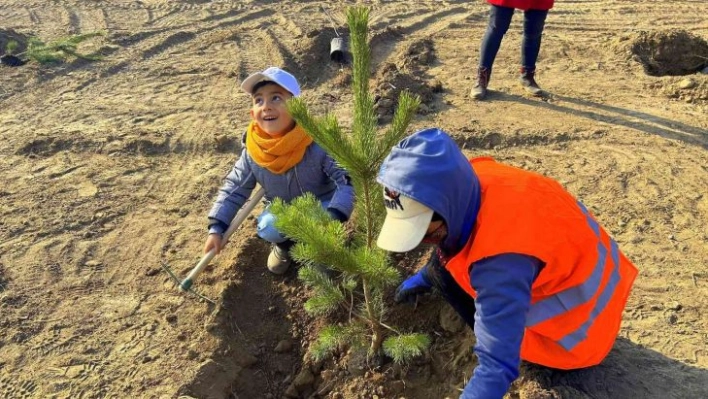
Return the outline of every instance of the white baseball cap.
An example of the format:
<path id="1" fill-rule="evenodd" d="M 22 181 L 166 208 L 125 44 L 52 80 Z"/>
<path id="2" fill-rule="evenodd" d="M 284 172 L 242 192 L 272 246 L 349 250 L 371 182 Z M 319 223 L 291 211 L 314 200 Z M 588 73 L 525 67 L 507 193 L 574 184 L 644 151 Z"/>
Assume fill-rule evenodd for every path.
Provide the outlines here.
<path id="1" fill-rule="evenodd" d="M 396 192 L 388 188 L 384 188 L 384 198 L 387 214 L 379 236 L 377 241 L 377 245 L 384 250 L 395 252 L 408 252 L 420 244 L 424 237 L 431 222 L 434 212 L 433 210 L 417 201 Z"/>
<path id="2" fill-rule="evenodd" d="M 277 67 L 269 67 L 263 71 L 252 74 L 243 81 L 240 88 L 249 94 L 253 94 L 253 88 L 260 82 L 268 81 L 276 83 L 291 93 L 294 97 L 298 97 L 301 92 L 300 87 L 295 77 L 291 74 Z"/>

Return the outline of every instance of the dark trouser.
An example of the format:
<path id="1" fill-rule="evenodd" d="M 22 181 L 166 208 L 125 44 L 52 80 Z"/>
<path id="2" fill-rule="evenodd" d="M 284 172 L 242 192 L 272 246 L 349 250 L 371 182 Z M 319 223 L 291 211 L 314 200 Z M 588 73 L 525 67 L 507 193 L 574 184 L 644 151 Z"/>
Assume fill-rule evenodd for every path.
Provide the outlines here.
<path id="1" fill-rule="evenodd" d="M 432 285 L 439 291 L 444 298 L 470 327 L 474 331 L 475 300 L 457 284 L 449 271 L 440 264 L 437 254 L 434 251 L 431 259 L 426 266 L 427 272 L 427 276 Z"/>
<path id="2" fill-rule="evenodd" d="M 274 244 L 279 247 L 286 252 L 289 252 L 292 247 L 296 244 L 296 242 L 290 239 L 286 239 L 286 240 L 280 243 Z"/>
<path id="3" fill-rule="evenodd" d="M 496 56 L 501 44 L 502 40 L 510 25 L 512 17 L 514 13 L 514 8 L 496 6 L 492 5 L 490 11 L 490 16 L 488 26 L 481 44 L 480 57 L 480 68 L 485 68 L 491 71 Z M 543 29 L 548 10 L 526 10 L 524 14 L 523 38 L 521 56 L 521 65 L 524 69 L 532 71 L 536 69 L 536 63 L 540 49 Z"/>

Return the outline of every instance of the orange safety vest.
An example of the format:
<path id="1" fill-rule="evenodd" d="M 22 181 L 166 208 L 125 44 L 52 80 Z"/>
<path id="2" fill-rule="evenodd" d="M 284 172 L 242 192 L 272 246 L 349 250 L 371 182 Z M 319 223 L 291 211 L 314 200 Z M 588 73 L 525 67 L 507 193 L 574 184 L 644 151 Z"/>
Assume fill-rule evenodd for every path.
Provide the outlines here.
<path id="1" fill-rule="evenodd" d="M 491 158 L 475 158 L 470 162 L 481 184 L 481 205 L 471 237 L 465 247 L 447 263 L 446 267 L 460 286 L 473 297 L 477 295 L 472 286 L 469 273 L 470 265 L 485 258 L 506 253 L 526 254 L 537 258 L 545 264 L 531 287 L 531 305 L 527 314 L 525 334 L 521 346 L 521 358 L 530 362 L 558 369 L 574 369 L 597 365 L 604 359 L 611 349 L 618 333 L 623 311 L 638 270 L 619 250 L 617 244 L 599 225 L 585 207 L 555 181 L 535 173 L 494 162 Z"/>

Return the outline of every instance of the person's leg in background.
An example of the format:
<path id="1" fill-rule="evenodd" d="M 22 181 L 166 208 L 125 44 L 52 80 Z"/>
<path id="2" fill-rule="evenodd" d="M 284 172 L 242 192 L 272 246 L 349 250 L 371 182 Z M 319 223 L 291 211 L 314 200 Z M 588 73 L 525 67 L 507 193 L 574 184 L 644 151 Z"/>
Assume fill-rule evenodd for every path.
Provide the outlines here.
<path id="1" fill-rule="evenodd" d="M 491 5 L 488 26 L 482 41 L 480 51 L 480 61 L 477 73 L 477 84 L 472 88 L 471 97 L 477 100 L 481 100 L 485 98 L 489 81 L 491 76 L 492 69 L 495 58 L 501 45 L 502 40 L 508 29 L 514 13 L 514 8 Z"/>
<path id="2" fill-rule="evenodd" d="M 524 12 L 524 19 L 523 36 L 521 54 L 521 75 L 520 80 L 523 87 L 530 93 L 537 96 L 542 95 L 543 91 L 538 85 L 535 80 L 536 63 L 540 51 L 542 36 L 548 11 L 546 10 L 528 10 Z"/>

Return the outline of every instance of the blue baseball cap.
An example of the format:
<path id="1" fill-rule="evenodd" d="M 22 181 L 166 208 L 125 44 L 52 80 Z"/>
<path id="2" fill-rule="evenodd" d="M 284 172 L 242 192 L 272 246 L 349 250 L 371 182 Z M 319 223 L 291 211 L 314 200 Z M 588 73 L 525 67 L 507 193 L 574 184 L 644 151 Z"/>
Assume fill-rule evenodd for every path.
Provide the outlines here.
<path id="1" fill-rule="evenodd" d="M 268 81 L 269 82 L 273 82 L 279 85 L 291 93 L 295 97 L 299 97 L 301 92 L 300 87 L 295 77 L 291 74 L 277 67 L 269 67 L 263 71 L 254 73 L 246 78 L 241 85 L 241 89 L 249 94 L 253 94 L 253 88 L 259 83 Z"/>

